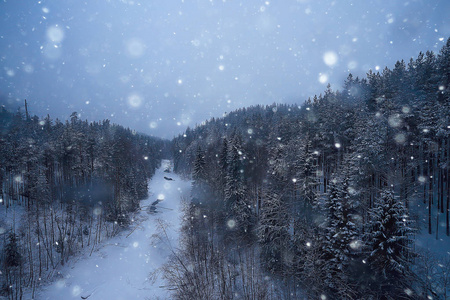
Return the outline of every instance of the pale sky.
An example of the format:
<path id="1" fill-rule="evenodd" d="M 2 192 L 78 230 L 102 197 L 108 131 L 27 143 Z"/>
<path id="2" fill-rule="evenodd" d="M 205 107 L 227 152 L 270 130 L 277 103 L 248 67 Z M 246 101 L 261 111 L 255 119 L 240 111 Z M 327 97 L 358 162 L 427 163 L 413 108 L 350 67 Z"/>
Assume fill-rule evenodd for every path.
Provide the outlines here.
<path id="1" fill-rule="evenodd" d="M 56 1 L 0 0 L 0 102 L 15 111 L 27 99 L 31 113 L 43 117 L 49 113 L 52 118 L 67 119 L 74 110 L 84 119 L 91 121 L 106 119 L 146 134 L 169 138 L 212 117 L 221 117 L 224 113 L 238 108 L 257 104 L 288 103 L 302 104 L 304 100 L 324 91 L 328 82 L 335 89 L 339 89 L 350 71 L 356 76 L 364 76 L 368 71 L 392 67 L 397 60 L 415 58 L 419 52 L 428 50 L 439 51 L 450 34 L 450 0 L 396 0 L 340 1 L 298 0 L 260 1 L 173 0 L 157 1 L 101 0 L 85 1 L 76 0 Z"/>

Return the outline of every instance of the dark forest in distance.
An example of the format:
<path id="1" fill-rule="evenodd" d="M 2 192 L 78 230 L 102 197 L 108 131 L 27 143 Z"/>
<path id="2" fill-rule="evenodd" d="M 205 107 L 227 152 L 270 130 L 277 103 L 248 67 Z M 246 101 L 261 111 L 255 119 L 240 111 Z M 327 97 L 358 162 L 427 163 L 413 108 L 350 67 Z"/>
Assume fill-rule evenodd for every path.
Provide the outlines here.
<path id="1" fill-rule="evenodd" d="M 143 135 L 106 121 L 90 123 L 79 119 L 75 112 L 67 122 L 35 117 L 23 112 L 0 111 L 0 199 L 5 214 L 19 212 L 13 225 L 0 223 L 1 271 L 0 293 L 11 299 L 21 299 L 24 288 L 37 288 L 41 277 L 64 263 L 81 248 L 90 247 L 113 235 L 129 224 L 132 213 L 139 209 L 139 200 L 147 196 L 147 183 L 163 157 L 173 157 L 175 171 L 193 180 L 191 201 L 185 212 L 181 247 L 163 272 L 176 299 L 296 299 L 304 297 L 330 299 L 423 299 L 429 296 L 439 300 L 449 296 L 450 262 L 448 258 L 415 246 L 415 236 L 423 230 L 439 239 L 450 237 L 450 97 L 450 38 L 439 53 L 427 52 L 408 62 L 401 61 L 379 73 L 370 72 L 362 79 L 349 75 L 341 91 L 327 90 L 301 106 L 277 104 L 244 108 L 191 129 L 169 142 Z"/>

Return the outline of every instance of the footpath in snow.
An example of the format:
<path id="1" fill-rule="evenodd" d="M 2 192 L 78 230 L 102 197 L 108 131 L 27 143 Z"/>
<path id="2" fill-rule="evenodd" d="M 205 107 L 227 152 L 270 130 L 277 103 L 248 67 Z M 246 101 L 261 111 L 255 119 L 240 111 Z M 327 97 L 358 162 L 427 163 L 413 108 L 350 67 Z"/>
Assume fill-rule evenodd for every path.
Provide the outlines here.
<path id="1" fill-rule="evenodd" d="M 178 231 L 181 225 L 181 198 L 189 196 L 190 182 L 184 181 L 175 174 L 163 171 L 170 165 L 170 161 L 163 161 L 162 166 L 156 172 L 149 185 L 149 198 L 141 202 L 142 210 L 135 216 L 133 224 L 129 228 L 115 237 L 106 241 L 89 256 L 89 251 L 70 261 L 60 270 L 61 278 L 37 291 L 36 299 L 87 299 L 91 300 L 104 299 L 114 300 L 145 299 L 170 299 L 168 292 L 163 288 L 164 282 L 160 275 L 152 280 L 150 275 L 167 262 L 171 252 L 168 245 L 151 238 L 161 230 L 157 227 L 164 226 L 172 246 L 177 248 L 178 240 Z M 164 199 L 156 205 L 157 213 L 151 214 L 147 211 L 153 201 Z"/>

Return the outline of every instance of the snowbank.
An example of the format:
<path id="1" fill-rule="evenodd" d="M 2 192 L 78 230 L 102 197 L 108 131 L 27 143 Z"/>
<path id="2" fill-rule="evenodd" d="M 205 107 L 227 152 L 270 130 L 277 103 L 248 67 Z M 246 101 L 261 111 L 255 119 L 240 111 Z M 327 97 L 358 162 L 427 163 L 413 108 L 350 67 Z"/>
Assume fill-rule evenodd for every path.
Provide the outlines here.
<path id="1" fill-rule="evenodd" d="M 170 254 L 168 247 L 176 247 L 178 240 L 178 230 L 181 224 L 181 196 L 189 196 L 190 182 L 184 181 L 175 174 L 171 173 L 170 177 L 174 180 L 168 181 L 164 179 L 170 166 L 170 161 L 163 161 L 162 165 L 156 172 L 149 185 L 150 197 L 141 202 L 141 210 L 135 217 L 129 230 L 124 231 L 114 238 L 107 241 L 91 254 L 88 250 L 80 257 L 73 258 L 65 267 L 59 270 L 60 278 L 50 285 L 42 288 L 37 293 L 37 299 L 87 299 L 91 300 L 100 299 L 165 299 L 170 298 L 163 286 L 164 282 L 156 270 L 166 262 Z M 161 226 L 165 227 L 171 244 L 151 242 L 152 238 Z M 157 213 L 152 214 L 147 210 L 156 199 L 161 200 L 157 205 Z"/>

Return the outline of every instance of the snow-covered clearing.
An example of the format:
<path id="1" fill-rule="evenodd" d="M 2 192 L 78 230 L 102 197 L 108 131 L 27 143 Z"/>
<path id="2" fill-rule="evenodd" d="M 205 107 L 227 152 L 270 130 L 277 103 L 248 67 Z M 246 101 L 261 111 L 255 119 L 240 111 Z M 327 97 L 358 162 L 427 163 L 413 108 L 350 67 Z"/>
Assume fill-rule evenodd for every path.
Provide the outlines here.
<path id="1" fill-rule="evenodd" d="M 176 247 L 178 240 L 178 233 L 181 223 L 181 197 L 190 195 L 190 182 L 184 181 L 175 174 L 163 172 L 171 162 L 163 161 L 162 166 L 156 172 L 149 185 L 150 197 L 141 202 L 142 210 L 135 217 L 131 227 L 114 238 L 107 241 L 91 254 L 88 250 L 79 257 L 74 258 L 59 271 L 62 275 L 51 284 L 40 289 L 36 295 L 36 299 L 109 299 L 113 300 L 126 299 L 169 299 L 169 295 L 163 287 L 164 282 L 160 275 L 154 280 L 150 280 L 151 275 L 166 262 L 170 254 L 170 250 L 167 244 L 152 240 L 152 236 L 158 232 L 158 227 L 165 226 L 171 245 Z M 156 199 L 165 199 L 156 205 L 157 209 L 157 214 L 149 214 L 147 210 Z M 164 176 L 172 178 L 173 180 L 164 179 Z"/>

